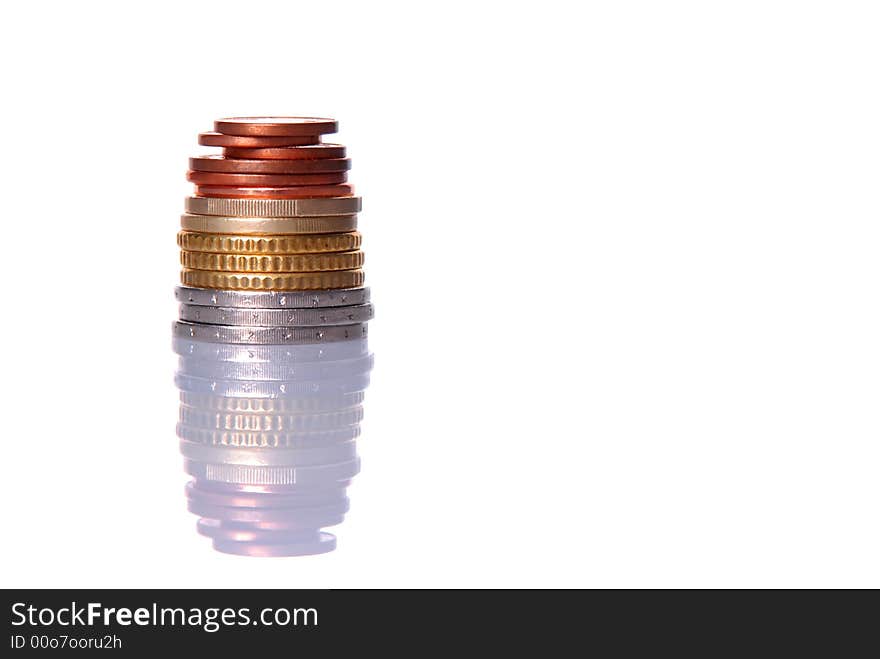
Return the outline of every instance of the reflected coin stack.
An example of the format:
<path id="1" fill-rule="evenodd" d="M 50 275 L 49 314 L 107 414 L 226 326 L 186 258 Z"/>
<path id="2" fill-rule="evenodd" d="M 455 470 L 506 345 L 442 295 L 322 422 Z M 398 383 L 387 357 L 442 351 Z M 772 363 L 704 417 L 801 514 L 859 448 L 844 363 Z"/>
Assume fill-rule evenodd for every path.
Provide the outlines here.
<path id="1" fill-rule="evenodd" d="M 174 325 L 173 349 L 180 356 L 176 379 L 181 401 L 177 431 L 187 473 L 194 478 L 186 486 L 188 509 L 200 517 L 196 527 L 221 552 L 257 556 L 287 556 L 323 553 L 335 548 L 336 538 L 322 529 L 341 523 L 348 508 L 347 487 L 360 468 L 356 445 L 372 360 L 367 343 L 367 323 L 373 315 L 369 289 L 365 288 L 360 234 L 356 230 L 360 201 L 347 181 L 349 165 L 343 145 L 321 143 L 321 136 L 336 131 L 334 120 L 296 117 L 249 117 L 217 120 L 214 132 L 199 135 L 201 145 L 224 147 L 222 154 L 191 158 L 188 179 L 196 184 L 196 195 L 187 199 L 178 240 L 181 251 L 180 319 Z"/>

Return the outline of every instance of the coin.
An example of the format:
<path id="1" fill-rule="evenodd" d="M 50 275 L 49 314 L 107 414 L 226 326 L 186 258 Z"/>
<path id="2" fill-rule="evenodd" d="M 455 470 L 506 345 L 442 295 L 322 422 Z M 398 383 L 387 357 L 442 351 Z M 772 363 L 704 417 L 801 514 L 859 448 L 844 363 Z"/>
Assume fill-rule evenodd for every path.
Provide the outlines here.
<path id="1" fill-rule="evenodd" d="M 295 326 L 304 327 L 343 325 L 365 322 L 373 318 L 374 311 L 371 304 L 341 307 L 332 307 L 313 309 L 248 309 L 180 304 L 180 320 L 210 324 L 269 327 Z"/>
<path id="2" fill-rule="evenodd" d="M 180 392 L 179 397 L 181 405 L 228 412 L 253 413 L 309 413 L 347 409 L 362 404 L 364 400 L 364 391 L 358 391 L 349 393 L 318 397 L 292 397 L 272 399 L 252 397 L 227 398 L 212 394 L 198 394 L 186 392 Z"/>
<path id="3" fill-rule="evenodd" d="M 250 198 L 263 199 L 299 199 L 349 196 L 354 194 L 354 186 L 348 183 L 341 183 L 333 185 L 307 185 L 288 187 L 281 186 L 275 187 L 254 187 L 207 185 L 196 185 L 196 195 L 206 197 L 219 197 L 235 199 L 246 199 Z"/>
<path id="4" fill-rule="evenodd" d="M 215 493 L 226 496 L 257 495 L 269 498 L 279 497 L 282 501 L 289 498 L 302 498 L 303 506 L 320 505 L 346 500 L 347 489 L 344 484 L 330 484 L 321 488 L 300 488 L 293 486 L 252 485 L 209 481 L 197 478 L 190 481 L 199 493 Z M 284 528 L 278 525 L 265 525 L 260 528 Z M 292 500 L 290 507 L 298 506 L 296 502 Z"/>
<path id="5" fill-rule="evenodd" d="M 191 442 L 184 439 L 179 442 L 181 452 L 187 459 L 217 464 L 235 464 L 259 466 L 307 466 L 337 463 L 354 459 L 357 455 L 355 440 L 334 443 L 329 445 L 306 448 L 244 447 L 234 447 Z"/>
<path id="6" fill-rule="evenodd" d="M 188 499 L 186 508 L 192 513 L 207 519 L 214 519 L 226 524 L 241 525 L 256 525 L 257 529 L 269 525 L 276 533 L 283 534 L 298 532 L 300 536 L 317 532 L 319 528 L 341 524 L 348 509 L 348 501 L 322 506 L 299 508 L 255 508 L 211 505 L 196 499 Z M 242 541 L 236 544 L 250 544 Z M 266 546 L 273 544 L 267 541 Z"/>
<path id="7" fill-rule="evenodd" d="M 190 511 L 201 516 L 199 523 L 203 521 L 215 522 L 221 526 L 216 529 L 210 527 L 202 528 L 197 525 L 197 533 L 212 539 L 215 544 L 232 548 L 227 553 L 252 556 L 300 556 L 305 547 L 315 547 L 307 553 L 325 553 L 320 537 L 325 534 L 320 529 L 344 522 L 344 512 L 333 515 L 328 512 L 319 515 L 306 509 L 295 508 L 288 511 L 286 517 L 279 517 L 277 521 L 252 521 L 248 518 L 236 516 L 234 520 L 225 518 L 226 509 L 221 509 L 214 515 L 212 509 L 203 509 L 213 514 L 205 514 L 188 507 Z M 278 553 L 282 548 L 295 547 L 300 550 L 295 553 Z M 252 553 L 257 548 L 267 553 Z M 242 509 L 230 506 L 230 510 L 237 511 Z"/>
<path id="8" fill-rule="evenodd" d="M 278 345 L 287 344 L 314 344 L 363 338 L 367 336 L 367 323 L 361 323 L 344 326 L 331 326 L 320 328 L 295 328 L 291 327 L 275 328 L 267 328 L 239 326 L 212 326 L 182 321 L 174 321 L 172 331 L 174 337 L 191 339 L 204 342 L 232 344 Z"/>
<path id="9" fill-rule="evenodd" d="M 300 174 L 258 174 L 198 171 L 188 171 L 186 179 L 198 185 L 217 186 L 255 186 L 259 188 L 265 188 L 273 186 L 323 186 L 341 184 L 347 180 L 347 172 L 314 173 Z"/>
<path id="10" fill-rule="evenodd" d="M 190 481 L 198 485 L 199 490 L 224 493 L 248 493 L 272 495 L 288 495 L 324 492 L 332 502 L 346 497 L 348 483 L 343 482 L 323 484 L 319 487 L 300 488 L 295 484 L 255 484 L 224 482 L 217 480 L 208 480 L 203 477 L 197 476 Z M 185 473 L 192 475 L 199 463 L 184 460 Z M 283 528 L 279 525 L 260 525 L 261 528 Z"/>
<path id="11" fill-rule="evenodd" d="M 257 525 L 258 528 L 269 527 L 279 533 L 287 533 L 298 530 L 302 533 L 309 529 L 316 530 L 322 527 L 331 526 L 342 522 L 349 505 L 348 498 L 320 506 L 296 507 L 243 507 L 211 505 L 194 497 L 187 500 L 187 510 L 204 518 L 215 519 L 228 524 L 243 525 Z"/>
<path id="12" fill-rule="evenodd" d="M 172 342 L 174 351 L 177 355 L 203 360 L 211 360 L 217 362 L 259 363 L 264 362 L 323 362 L 347 359 L 363 355 L 368 352 L 367 340 L 363 339 L 308 345 L 246 345 L 211 343 L 175 338 Z"/>
<path id="13" fill-rule="evenodd" d="M 220 147 L 249 148 L 286 147 L 319 144 L 320 135 L 286 136 L 242 136 L 226 135 L 215 132 L 205 132 L 198 135 L 198 144 L 205 146 Z"/>
<path id="14" fill-rule="evenodd" d="M 214 125 L 215 131 L 227 135 L 250 136 L 286 136 L 319 135 L 337 132 L 338 126 L 335 120 L 327 118 L 305 117 L 232 117 L 216 120 Z"/>
<path id="15" fill-rule="evenodd" d="M 361 209 L 361 198 L 348 196 L 346 197 L 306 199 L 233 199 L 192 197 L 186 198 L 186 212 L 191 214 L 255 218 L 282 218 L 324 216 L 348 216 L 358 213 Z"/>
<path id="16" fill-rule="evenodd" d="M 211 486 L 215 484 L 198 481 L 191 481 L 186 484 L 184 489 L 186 498 L 198 500 L 203 503 L 221 506 L 244 508 L 293 508 L 304 509 L 338 503 L 347 501 L 345 488 L 333 488 L 315 491 L 261 492 L 252 492 L 239 489 L 223 490 Z"/>
<path id="17" fill-rule="evenodd" d="M 318 531 L 313 538 L 305 538 L 296 540 L 280 539 L 265 543 L 259 542 L 244 542 L 218 537 L 212 539 L 212 546 L 215 551 L 232 555 L 252 557 L 292 557 L 316 555 L 332 552 L 336 549 L 337 541 L 335 535 L 322 531 Z"/>
<path id="18" fill-rule="evenodd" d="M 252 543 L 260 543 L 264 542 L 272 546 L 289 542 L 304 542 L 316 530 L 314 526 L 308 532 L 296 525 L 286 529 L 274 524 L 270 528 L 263 524 L 248 524 L 223 522 L 220 520 L 203 518 L 198 521 L 197 526 L 198 533 L 206 537 L 224 540 L 248 547 Z M 265 496 L 273 496 L 283 497 L 283 494 L 272 493 Z M 228 504 L 232 506 L 237 504 Z"/>
<path id="19" fill-rule="evenodd" d="M 281 531 L 289 529 L 307 519 L 312 518 L 317 522 L 319 517 L 324 518 L 328 516 L 345 514 L 349 507 L 349 500 L 344 491 L 339 495 L 339 488 L 331 485 L 327 490 L 328 494 L 323 490 L 296 488 L 285 493 L 262 493 L 258 498 L 252 494 L 243 495 L 236 491 L 220 493 L 209 489 L 213 483 L 197 480 L 199 489 L 186 488 L 185 493 L 191 511 L 209 518 L 239 523 L 259 523 L 263 528 Z M 284 449 L 270 449 L 265 452 L 282 453 Z M 230 449 L 220 448 L 215 450 L 222 455 Z"/>
<path id="20" fill-rule="evenodd" d="M 229 527 L 237 529 L 254 529 L 267 533 L 271 533 L 279 538 L 291 537 L 295 534 L 301 537 L 315 532 L 320 528 L 341 523 L 348 509 L 349 501 L 347 496 L 320 505 L 283 507 L 277 506 L 254 507 L 234 506 L 209 506 L 207 502 L 192 498 L 187 501 L 187 509 L 204 518 L 216 520 Z M 294 486 L 286 488 L 295 493 L 305 489 Z M 202 484 L 215 485 L 214 482 L 198 481 Z M 339 488 L 336 484 L 332 484 L 333 491 Z M 266 540 L 267 544 L 272 544 L 275 540 Z M 320 489 L 312 487 L 305 491 Z M 231 485 L 237 488 L 241 486 Z M 242 542 L 238 544 L 249 544 Z"/>
<path id="21" fill-rule="evenodd" d="M 212 539 L 214 543 L 231 549 L 226 553 L 253 556 L 300 556 L 305 551 L 310 554 L 319 554 L 328 551 L 323 547 L 326 543 L 321 536 L 330 535 L 320 531 L 321 528 L 335 525 L 344 521 L 344 513 L 333 515 L 325 512 L 321 517 L 305 509 L 296 508 L 288 511 L 288 517 L 282 522 L 247 521 L 238 518 L 234 521 L 224 518 L 225 509 L 220 509 L 220 516 L 204 515 L 200 512 L 192 511 L 201 516 L 197 524 L 197 533 Z M 218 527 L 211 526 L 201 527 L 202 522 L 216 523 Z M 228 506 L 234 510 L 241 509 L 234 506 Z M 252 553 L 257 550 L 269 553 Z M 291 554 L 293 547 L 299 550 Z"/>
<path id="22" fill-rule="evenodd" d="M 342 145 L 330 143 L 323 143 L 305 146 L 295 146 L 289 147 L 268 145 L 254 145 L 255 148 L 242 148 L 237 145 L 224 148 L 223 155 L 228 158 L 237 159 L 282 160 L 315 159 L 335 159 L 344 158 L 346 154 L 346 148 Z"/>
<path id="23" fill-rule="evenodd" d="M 348 410 L 311 414 L 232 414 L 194 408 L 186 406 L 179 406 L 179 420 L 182 425 L 198 430 L 249 432 L 263 433 L 267 432 L 312 433 L 317 437 L 321 432 L 340 430 L 350 427 L 355 427 L 363 420 L 363 408 L 359 406 Z M 325 437 L 319 441 L 329 441 Z M 199 440 L 187 437 L 193 441 Z"/>
<path id="24" fill-rule="evenodd" d="M 307 450 L 316 448 L 329 447 L 345 443 L 353 443 L 360 435 L 360 428 L 357 424 L 319 431 L 288 430 L 284 431 L 246 431 L 204 428 L 191 426 L 184 423 L 178 423 L 176 432 L 179 438 L 190 443 L 219 448 L 252 450 L 269 449 L 286 449 Z M 207 462 L 218 462 L 223 460 L 206 459 Z"/>
<path id="25" fill-rule="evenodd" d="M 285 218 L 250 218 L 207 215 L 183 214 L 181 218 L 181 229 L 205 233 L 224 234 L 273 235 L 343 233 L 352 232 L 357 226 L 357 219 L 356 215 Z"/>
<path id="26" fill-rule="evenodd" d="M 276 255 L 220 254 L 202 252 L 180 251 L 180 263 L 186 268 L 198 270 L 243 273 L 296 273 L 353 270 L 362 266 L 364 262 L 364 252 L 356 251 L 316 254 Z"/>
<path id="27" fill-rule="evenodd" d="M 280 381 L 319 380 L 329 380 L 367 373 L 373 368 L 373 354 L 367 354 L 361 356 L 344 360 L 309 362 L 239 362 L 202 360 L 185 357 L 179 357 L 178 374 L 204 378 L 216 378 L 228 380 Z"/>
<path id="28" fill-rule="evenodd" d="M 289 542 L 303 542 L 310 539 L 325 524 L 304 526 L 299 521 L 298 512 L 303 509 L 296 507 L 290 510 L 291 519 L 285 523 L 275 522 L 248 522 L 223 520 L 218 518 L 202 517 L 197 524 L 197 530 L 199 534 L 209 538 L 221 539 L 237 545 L 248 546 L 255 543 L 264 543 L 272 546 Z M 235 504 L 227 504 L 228 508 L 257 508 L 257 506 L 239 506 Z M 265 496 L 284 496 L 279 494 L 269 494 Z M 312 522 L 307 515 L 307 521 Z"/>
<path id="29" fill-rule="evenodd" d="M 276 536 L 265 541 L 266 546 L 273 546 L 286 538 L 288 542 L 301 542 L 304 536 L 309 537 L 323 527 L 332 526 L 342 522 L 348 509 L 348 501 L 335 503 L 331 505 L 308 507 L 283 508 L 275 507 L 263 508 L 210 505 L 195 498 L 187 500 L 187 510 L 204 518 L 216 520 L 224 524 L 240 527 L 244 526 L 271 532 Z M 251 542 L 239 542 L 235 544 L 251 546 Z"/>
<path id="30" fill-rule="evenodd" d="M 271 290 L 275 291 L 341 289 L 363 286 L 365 273 L 361 270 L 347 270 L 320 272 L 305 272 L 269 274 L 230 273 L 183 268 L 181 272 L 181 283 L 188 286 L 229 290 Z"/>
<path id="31" fill-rule="evenodd" d="M 369 374 L 364 374 L 331 380 L 303 381 L 253 380 L 226 380 L 193 376 L 177 372 L 174 381 L 179 390 L 194 393 L 210 393 L 226 397 L 254 397 L 275 398 L 287 396 L 321 396 L 365 390 L 369 383 Z"/>
<path id="32" fill-rule="evenodd" d="M 286 236 L 242 236 L 236 235 L 180 231 L 177 236 L 177 243 L 180 248 L 187 251 L 202 252 L 252 254 L 310 254 L 332 252 L 344 252 L 357 250 L 361 243 L 361 235 L 356 232 L 337 234 L 317 234 Z"/>
<path id="33" fill-rule="evenodd" d="M 343 158 L 301 159 L 289 160 L 234 159 L 215 155 L 207 155 L 188 159 L 190 170 L 205 172 L 214 172 L 252 174 L 296 174 L 342 172 L 349 170 L 351 165 L 351 160 Z"/>
<path id="34" fill-rule="evenodd" d="M 226 291 L 179 286 L 175 287 L 175 297 L 179 302 L 203 306 L 215 306 L 241 308 L 317 308 L 364 304 L 370 300 L 370 289 L 366 287 L 339 290 L 319 291 L 306 293 L 300 292 L 283 293 L 272 291 L 263 292 L 249 291 Z"/>
<path id="35" fill-rule="evenodd" d="M 372 354 L 369 359 L 358 363 L 330 362 L 315 362 L 291 364 L 283 364 L 267 362 L 252 363 L 200 361 L 182 358 L 175 375 L 182 381 L 195 388 L 203 386 L 196 380 L 221 381 L 238 391 L 243 391 L 240 385 L 247 383 L 257 384 L 286 383 L 288 390 L 299 391 L 298 387 L 308 383 L 307 387 L 317 384 L 329 387 L 347 385 L 342 381 L 360 382 L 359 378 L 368 374 L 372 363 Z M 186 389 L 191 392 L 197 389 Z"/>
<path id="36" fill-rule="evenodd" d="M 322 431 L 243 431 L 199 428 L 180 423 L 177 427 L 177 437 L 191 443 L 217 447 L 240 449 L 296 449 L 303 450 L 324 447 L 356 440 L 360 435 L 360 427 L 356 425 Z"/>
<path id="37" fill-rule="evenodd" d="M 192 513 L 204 518 L 216 520 L 227 525 L 255 527 L 264 531 L 271 531 L 281 537 L 288 537 L 287 542 L 302 542 L 303 537 L 309 537 L 317 533 L 320 528 L 336 525 L 342 522 L 348 509 L 348 498 L 343 502 L 337 502 L 329 505 L 300 508 L 260 508 L 211 505 L 196 499 L 188 499 L 186 508 Z M 261 544 L 266 547 L 274 547 L 281 541 L 273 538 Z M 255 543 L 238 541 L 231 544 L 251 546 Z M 295 539 L 289 537 L 296 533 L 299 537 Z M 214 539 L 216 543 L 223 537 Z"/>
<path id="38" fill-rule="evenodd" d="M 351 480 L 360 470 L 360 460 L 357 458 L 350 461 L 329 465 L 294 467 L 241 465 L 224 463 L 212 464 L 191 460 L 184 460 L 184 469 L 186 473 L 201 480 L 246 485 L 274 485 L 327 486 L 339 486 L 341 482 Z"/>

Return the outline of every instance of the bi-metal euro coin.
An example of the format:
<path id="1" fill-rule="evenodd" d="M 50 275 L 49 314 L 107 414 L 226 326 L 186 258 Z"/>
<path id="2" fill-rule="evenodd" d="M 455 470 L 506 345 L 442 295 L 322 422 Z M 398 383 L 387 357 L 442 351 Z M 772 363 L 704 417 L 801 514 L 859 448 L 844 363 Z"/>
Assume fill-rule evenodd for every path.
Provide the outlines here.
<path id="1" fill-rule="evenodd" d="M 369 304 L 340 307 L 329 307 L 314 309 L 248 309 L 182 304 L 178 306 L 180 320 L 201 323 L 231 326 L 284 327 L 308 327 L 346 325 L 366 322 L 373 318 L 373 306 Z"/>
<path id="2" fill-rule="evenodd" d="M 179 302 L 192 305 L 241 308 L 276 309 L 294 309 L 348 306 L 366 304 L 370 299 L 370 289 L 366 287 L 320 291 L 297 292 L 255 291 L 237 291 L 197 288 L 178 285 L 175 289 L 175 297 Z"/>

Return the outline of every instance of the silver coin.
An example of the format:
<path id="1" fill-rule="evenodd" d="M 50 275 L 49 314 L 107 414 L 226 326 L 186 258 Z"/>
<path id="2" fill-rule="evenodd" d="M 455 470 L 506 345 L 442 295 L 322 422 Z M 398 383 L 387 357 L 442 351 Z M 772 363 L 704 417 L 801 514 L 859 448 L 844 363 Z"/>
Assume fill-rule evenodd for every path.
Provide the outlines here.
<path id="1" fill-rule="evenodd" d="M 368 354 L 354 359 L 320 362 L 262 362 L 256 363 L 220 362 L 179 357 L 178 374 L 204 378 L 232 380 L 277 381 L 321 381 L 353 376 L 369 372 L 373 366 L 373 354 Z"/>
<path id="2" fill-rule="evenodd" d="M 212 215 L 261 218 L 333 216 L 354 214 L 360 212 L 362 206 L 360 197 L 342 197 L 295 199 L 249 199 L 198 197 L 188 197 L 185 202 L 185 208 L 188 213 L 200 215 Z"/>
<path id="3" fill-rule="evenodd" d="M 212 394 L 223 397 L 246 398 L 278 398 L 304 396 L 333 396 L 365 390 L 369 384 L 369 374 L 364 374 L 331 380 L 313 381 L 277 381 L 223 380 L 208 378 L 203 378 L 177 373 L 174 382 L 181 391 L 200 394 Z"/>
<path id="4" fill-rule="evenodd" d="M 343 428 L 321 431 L 235 431 L 200 428 L 178 422 L 176 432 L 179 438 L 191 443 L 209 446 L 244 449 L 297 449 L 301 450 L 306 449 L 324 447 L 357 439 L 360 434 L 360 427 L 356 425 Z"/>
<path id="5" fill-rule="evenodd" d="M 209 325 L 184 321 L 175 321 L 173 325 L 173 337 L 193 339 L 197 341 L 236 344 L 280 345 L 291 344 L 314 344 L 338 341 L 344 341 L 367 337 L 367 323 L 362 323 L 314 328 L 278 327 L 257 327 Z"/>
<path id="6" fill-rule="evenodd" d="M 186 459 L 215 464 L 228 464 L 258 466 L 310 466 L 332 464 L 349 461 L 357 457 L 356 442 L 352 440 L 322 446 L 306 448 L 245 448 L 211 445 L 181 440 L 179 444 L 181 453 Z"/>
<path id="7" fill-rule="evenodd" d="M 319 327 L 345 325 L 366 322 L 373 318 L 373 307 L 370 303 L 361 305 L 312 309 L 249 309 L 179 304 L 179 320 L 214 325 L 238 326 L 273 327 Z"/>
<path id="8" fill-rule="evenodd" d="M 319 291 L 292 291 L 288 292 L 266 291 L 243 291 L 197 288 L 178 285 L 175 289 L 175 298 L 180 302 L 200 306 L 213 306 L 237 308 L 281 309 L 290 308 L 316 308 L 357 305 L 370 302 L 370 291 L 368 287 Z"/>
<path id="9" fill-rule="evenodd" d="M 176 338 L 172 342 L 173 352 L 184 357 L 222 362 L 256 363 L 281 361 L 286 362 L 309 362 L 332 361 L 357 357 L 368 353 L 368 343 L 366 339 L 359 339 L 322 344 L 300 345 L 257 345 L 212 343 Z"/>
<path id="10" fill-rule="evenodd" d="M 357 406 L 346 410 L 306 414 L 240 414 L 197 408 L 181 405 L 179 409 L 179 423 L 201 430 L 258 433 L 318 433 L 355 427 L 363 420 L 363 406 Z"/>
<path id="11" fill-rule="evenodd" d="M 244 485 L 292 485 L 312 487 L 317 486 L 332 486 L 349 481 L 360 472 L 360 459 L 330 465 L 294 467 L 284 466 L 260 466 L 229 464 L 214 464 L 184 459 L 184 469 L 186 473 L 201 480 Z"/>

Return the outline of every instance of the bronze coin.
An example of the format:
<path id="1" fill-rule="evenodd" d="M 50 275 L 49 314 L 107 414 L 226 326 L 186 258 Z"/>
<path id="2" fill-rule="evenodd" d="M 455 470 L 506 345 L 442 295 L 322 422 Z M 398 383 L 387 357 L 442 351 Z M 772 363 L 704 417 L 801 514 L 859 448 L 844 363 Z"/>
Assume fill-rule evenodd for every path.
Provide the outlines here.
<path id="1" fill-rule="evenodd" d="M 314 186 L 333 185 L 343 183 L 347 180 L 347 172 L 320 173 L 314 174 L 258 174 L 194 171 L 190 171 L 186 174 L 188 180 L 199 185 L 274 187 L 303 186 Z"/>
<path id="2" fill-rule="evenodd" d="M 252 136 L 288 136 L 319 135 L 337 132 L 338 126 L 335 120 L 326 118 L 306 117 L 234 117 L 215 120 L 215 131 L 227 135 Z"/>
<path id="3" fill-rule="evenodd" d="M 257 187 L 198 185 L 195 194 L 200 197 L 241 198 L 283 199 L 291 199 L 333 197 L 346 197 L 354 195 L 354 185 L 347 183 L 333 185 L 322 185 L 286 187 Z"/>
<path id="4" fill-rule="evenodd" d="M 208 155 L 190 158 L 189 163 L 190 169 L 195 171 L 258 174 L 294 174 L 340 172 L 350 169 L 351 162 L 347 159 L 328 159 L 264 160 L 231 159 L 216 155 Z"/>
<path id="5" fill-rule="evenodd" d="M 313 159 L 336 159 L 345 158 L 346 150 L 344 146 L 336 144 L 323 143 L 312 145 L 296 147 L 244 148 L 230 147 L 224 148 L 223 154 L 228 158 L 243 159 L 261 159 L 284 160 Z"/>
<path id="6" fill-rule="evenodd" d="M 215 132 L 205 132 L 198 135 L 198 143 L 204 146 L 250 148 L 284 147 L 310 145 L 319 144 L 321 135 L 287 136 L 248 136 L 226 135 Z"/>

